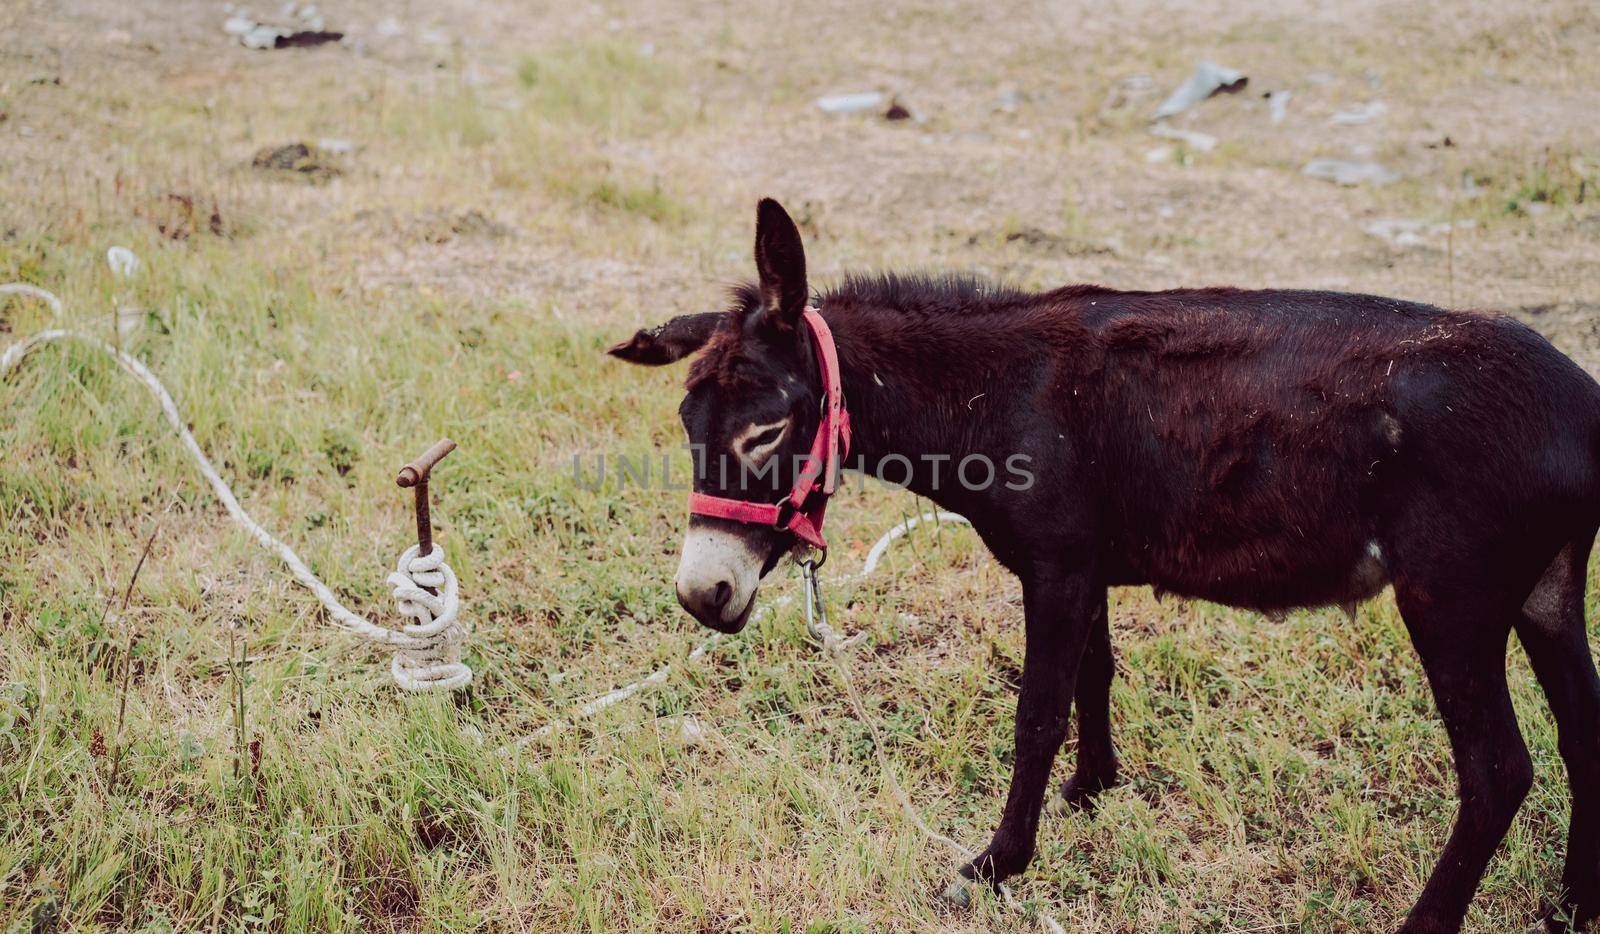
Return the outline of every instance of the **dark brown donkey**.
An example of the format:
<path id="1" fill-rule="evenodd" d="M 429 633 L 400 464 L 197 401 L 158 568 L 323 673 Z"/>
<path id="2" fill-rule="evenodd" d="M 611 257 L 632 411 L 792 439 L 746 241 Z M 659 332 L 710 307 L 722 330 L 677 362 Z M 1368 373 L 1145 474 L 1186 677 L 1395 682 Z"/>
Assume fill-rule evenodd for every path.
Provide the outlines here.
<path id="1" fill-rule="evenodd" d="M 679 412 L 691 443 L 703 447 L 693 486 L 702 493 L 774 503 L 787 489 L 819 421 L 818 362 L 801 314 L 809 298 L 834 333 L 855 437 L 849 461 L 966 516 L 992 552 L 1023 583 L 1026 653 L 1016 720 L 1014 776 L 993 842 L 961 874 L 998 882 L 1029 863 L 1052 764 L 1076 702 L 1080 751 L 1063 794 L 1080 808 L 1118 778 L 1107 710 L 1114 665 L 1106 611 L 1107 586 L 1145 584 L 1178 594 L 1261 611 L 1355 603 L 1391 584 L 1453 745 L 1460 809 L 1441 857 L 1404 927 L 1410 931 L 1455 930 L 1533 778 L 1508 694 L 1505 667 L 1509 633 L 1518 633 L 1553 711 L 1573 797 L 1563 907 L 1581 922 L 1600 914 L 1600 682 L 1587 645 L 1583 608 L 1588 556 L 1600 522 L 1600 385 L 1532 330 L 1508 319 L 1359 294 L 1219 289 L 1125 292 L 1080 285 L 1032 295 L 961 278 L 861 277 L 811 297 L 799 232 L 779 204 L 768 199 L 758 209 L 755 253 L 760 285 L 738 288 L 730 310 L 677 317 L 610 349 L 620 359 L 659 366 L 698 351 Z M 696 515 L 689 526 L 677 580 L 680 602 L 703 623 L 728 632 L 744 625 L 759 581 L 795 543 L 790 532 Z"/>

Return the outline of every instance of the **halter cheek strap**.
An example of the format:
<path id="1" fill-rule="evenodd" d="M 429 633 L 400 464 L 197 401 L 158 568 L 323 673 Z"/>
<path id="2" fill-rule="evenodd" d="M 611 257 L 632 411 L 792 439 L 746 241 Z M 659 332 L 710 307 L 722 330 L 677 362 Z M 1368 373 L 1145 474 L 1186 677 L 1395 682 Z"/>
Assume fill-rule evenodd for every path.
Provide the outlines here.
<path id="1" fill-rule="evenodd" d="M 849 413 L 844 407 L 837 350 L 830 330 L 818 311 L 808 306 L 801 316 L 810 331 L 816 350 L 825 398 L 824 410 L 810 450 L 789 494 L 777 503 L 761 503 L 695 492 L 690 492 L 688 504 L 691 514 L 769 526 L 786 530 L 817 549 L 827 549 L 822 530 L 828 498 L 834 492 L 841 462 L 848 453 L 850 438 Z"/>

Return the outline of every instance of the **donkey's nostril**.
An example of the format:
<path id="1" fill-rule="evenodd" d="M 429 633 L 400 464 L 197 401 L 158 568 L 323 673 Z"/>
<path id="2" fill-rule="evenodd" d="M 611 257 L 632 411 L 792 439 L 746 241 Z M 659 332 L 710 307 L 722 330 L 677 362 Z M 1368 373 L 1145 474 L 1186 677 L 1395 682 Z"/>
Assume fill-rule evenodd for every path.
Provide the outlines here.
<path id="1" fill-rule="evenodd" d="M 732 584 L 725 580 L 717 582 L 714 590 L 712 604 L 715 609 L 720 610 L 724 609 L 728 604 L 731 599 L 733 592 Z"/>

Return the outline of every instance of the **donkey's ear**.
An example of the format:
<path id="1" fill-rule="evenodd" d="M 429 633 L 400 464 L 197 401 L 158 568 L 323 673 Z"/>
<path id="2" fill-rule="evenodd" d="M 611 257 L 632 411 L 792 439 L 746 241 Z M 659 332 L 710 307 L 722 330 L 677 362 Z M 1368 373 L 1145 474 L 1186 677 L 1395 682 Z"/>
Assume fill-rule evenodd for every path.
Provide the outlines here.
<path id="1" fill-rule="evenodd" d="M 697 314 L 679 316 L 653 328 L 639 330 L 630 339 L 611 346 L 606 352 L 612 356 L 640 365 L 656 366 L 675 362 L 703 346 L 717 327 L 727 317 L 725 312 L 708 312 Z"/>
<path id="2" fill-rule="evenodd" d="M 784 208 L 775 200 L 768 198 L 758 204 L 755 246 L 754 250 L 765 321 L 791 328 L 797 324 L 807 301 L 807 288 L 804 249 L 798 229 Z"/>

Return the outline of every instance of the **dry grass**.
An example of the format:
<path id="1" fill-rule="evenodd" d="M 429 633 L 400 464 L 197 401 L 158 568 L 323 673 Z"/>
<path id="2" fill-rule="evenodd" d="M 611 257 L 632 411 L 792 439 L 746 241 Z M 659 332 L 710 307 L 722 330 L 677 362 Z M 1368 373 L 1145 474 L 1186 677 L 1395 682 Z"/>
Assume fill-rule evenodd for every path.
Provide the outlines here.
<path id="1" fill-rule="evenodd" d="M 228 43 L 217 4 L 23 1 L 0 10 L 0 276 L 58 289 L 78 322 L 107 328 L 113 304 L 148 309 L 132 348 L 163 376 L 242 497 L 359 608 L 384 613 L 381 578 L 410 521 L 391 469 L 443 432 L 463 443 L 436 483 L 441 535 L 468 597 L 479 683 L 464 700 L 398 697 L 378 676 L 385 659 L 327 627 L 307 597 L 231 526 L 138 392 L 100 357 L 48 349 L 0 386 L 0 927 L 19 930 L 52 898 L 72 928 L 165 927 L 828 930 L 1028 928 L 995 903 L 948 915 L 931 898 L 952 866 L 883 796 L 865 734 L 789 610 L 594 722 L 504 759 L 493 748 L 697 643 L 666 587 L 683 515 L 676 497 L 572 482 L 574 452 L 675 450 L 675 374 L 623 371 L 599 349 L 638 324 L 720 302 L 723 282 L 746 275 L 754 199 L 778 195 L 801 221 L 819 281 L 853 268 L 969 268 L 1031 286 L 1085 280 L 1142 288 L 1218 282 L 1346 288 L 1512 311 L 1592 367 L 1599 363 L 1599 19 L 1587 4 L 1218 2 L 873 8 L 841 3 L 706 9 L 669 0 L 634 4 L 344 3 L 324 10 L 349 46 L 255 53 Z M 1325 611 L 1280 623 L 1204 605 L 1162 606 L 1136 589 L 1115 595 L 1115 725 L 1127 779 L 1096 815 L 1049 823 L 1018 894 L 1078 927 L 1106 931 L 1392 928 L 1419 889 L 1454 809 L 1448 752 L 1417 665 L 1388 599 L 1364 607 L 1358 626 Z M 1017 590 L 963 530 L 927 530 L 900 548 L 882 580 L 837 596 L 836 623 L 873 632 L 859 669 L 907 785 L 932 824 L 981 845 L 1004 796 L 1020 632 Z M 1552 725 L 1517 649 L 1513 689 L 1540 778 L 1468 921 L 1485 931 L 1530 919 L 1558 880 L 1567 806 Z M 1221 138 L 1216 150 L 1151 163 L 1144 115 L 1203 56 L 1247 70 L 1252 85 L 1175 121 Z M 871 488 L 834 508 L 845 566 L 912 502 Z M 1306 159 L 1367 153 L 1405 173 L 1384 189 L 1343 189 L 1299 174 Z M 825 117 L 814 96 L 862 88 L 897 93 L 924 122 Z M 332 137 L 355 143 L 316 173 L 261 172 L 249 164 L 259 149 Z M 1380 218 L 1474 222 L 1419 246 L 1396 247 L 1361 230 Z M 163 526 L 126 611 L 107 617 L 158 513 Z M 0 344 L 43 325 L 38 307 L 0 302 Z M 146 260 L 137 280 L 113 282 L 100 256 L 119 242 Z M 1329 115 L 1378 98 L 1389 111 L 1367 127 L 1329 127 Z M 260 766 L 235 769 L 239 693 Z M 1292 90 L 1287 120 L 1271 124 L 1261 91 Z M 686 714 L 707 729 L 694 743 L 678 727 Z"/>

